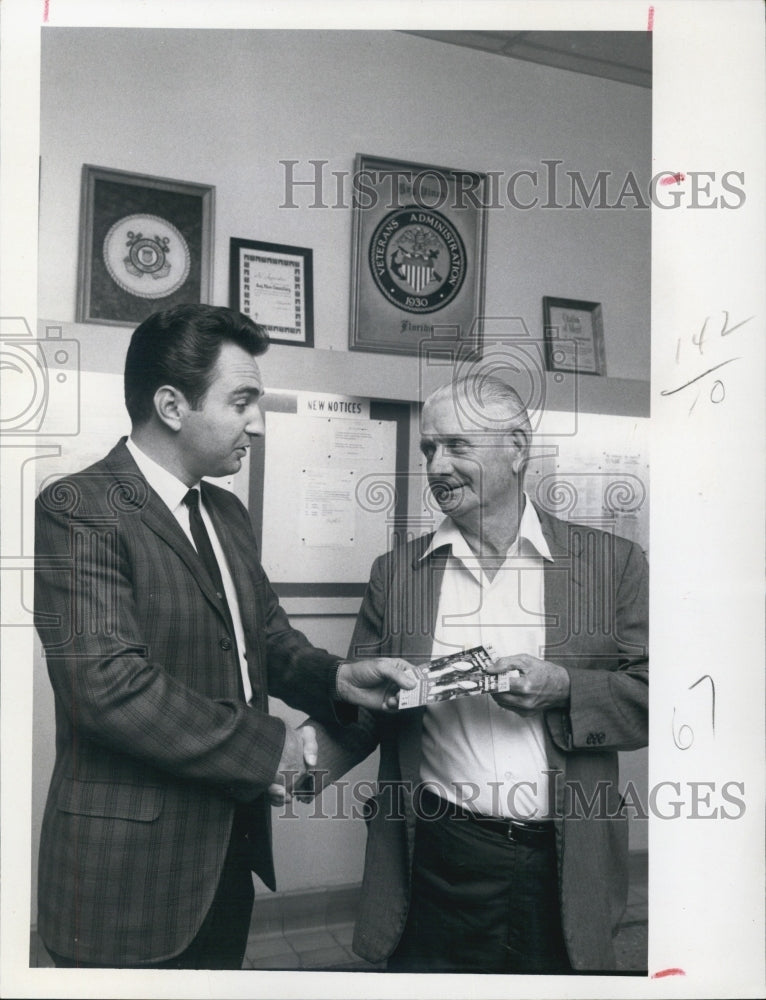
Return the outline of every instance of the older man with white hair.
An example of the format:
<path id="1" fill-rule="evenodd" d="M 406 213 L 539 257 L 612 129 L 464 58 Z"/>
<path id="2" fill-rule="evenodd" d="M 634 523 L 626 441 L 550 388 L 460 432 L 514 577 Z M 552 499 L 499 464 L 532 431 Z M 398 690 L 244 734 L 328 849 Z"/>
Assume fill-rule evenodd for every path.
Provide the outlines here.
<path id="1" fill-rule="evenodd" d="M 370 961 L 388 960 L 388 971 L 549 973 L 614 969 L 612 939 L 625 905 L 627 886 L 627 821 L 620 808 L 617 752 L 646 745 L 648 724 L 648 570 L 638 545 L 590 526 L 565 523 L 536 506 L 522 488 L 533 433 L 519 395 L 499 378 L 478 375 L 440 387 L 424 402 L 420 438 L 431 491 L 446 518 L 434 533 L 394 548 L 375 562 L 352 639 L 350 657 L 397 656 L 416 663 L 481 645 L 491 649 L 494 672 L 510 674 L 507 693 L 442 701 L 396 714 L 362 711 L 358 725 L 335 733 L 319 727 L 320 761 L 331 781 L 380 744 L 379 786 L 369 808 L 369 832 L 361 907 L 353 949 Z"/>

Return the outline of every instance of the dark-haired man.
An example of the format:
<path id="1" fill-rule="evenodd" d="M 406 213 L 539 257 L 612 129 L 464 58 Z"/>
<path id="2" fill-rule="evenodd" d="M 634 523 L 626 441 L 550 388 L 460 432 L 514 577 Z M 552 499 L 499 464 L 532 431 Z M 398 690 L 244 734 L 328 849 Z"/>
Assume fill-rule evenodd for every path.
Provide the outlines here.
<path id="1" fill-rule="evenodd" d="M 382 708 L 387 684 L 411 684 L 401 662 L 369 660 L 351 665 L 314 646 L 290 626 L 259 563 L 246 509 L 230 492 L 200 480 L 237 472 L 253 435 L 263 434 L 261 375 L 255 358 L 265 351 L 268 338 L 245 316 L 213 306 L 183 305 L 147 318 L 134 332 L 125 362 L 125 398 L 133 429 L 101 462 L 44 488 L 37 501 L 35 614 L 55 695 L 56 756 L 41 833 L 38 929 L 57 966 L 241 968 L 253 901 L 252 870 L 274 889 L 268 802 L 287 793 L 278 775 L 283 771 L 300 775 L 317 757 L 312 728 L 293 730 L 267 712 L 268 693 L 331 723 L 339 720 L 338 698 Z"/>
<path id="2" fill-rule="evenodd" d="M 625 904 L 627 884 L 627 827 L 620 809 L 617 750 L 642 747 L 647 741 L 648 675 L 648 573 L 639 546 L 591 526 L 566 523 L 537 508 L 522 488 L 532 435 L 528 414 L 515 391 L 496 377 L 476 375 L 439 388 L 425 401 L 421 421 L 421 444 L 431 490 L 446 518 L 435 532 L 393 550 L 376 560 L 351 642 L 351 655 L 403 657 L 414 663 L 484 644 L 496 658 L 492 671 L 512 673 L 507 693 L 442 701 L 394 715 L 363 711 L 358 724 L 328 735 L 319 725 L 320 760 L 333 780 L 380 744 L 379 789 L 369 808 L 369 837 L 354 951 L 373 962 L 387 960 L 390 971 L 425 972 L 563 973 L 615 969 L 612 938 Z"/>

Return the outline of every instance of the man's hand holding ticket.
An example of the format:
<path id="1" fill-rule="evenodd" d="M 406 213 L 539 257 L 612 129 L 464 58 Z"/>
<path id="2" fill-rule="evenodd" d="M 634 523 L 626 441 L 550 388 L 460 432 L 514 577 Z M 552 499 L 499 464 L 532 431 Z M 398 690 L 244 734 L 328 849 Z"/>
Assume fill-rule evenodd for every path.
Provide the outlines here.
<path id="1" fill-rule="evenodd" d="M 398 709 L 412 708 L 471 695 L 503 693 L 509 691 L 511 679 L 519 676 L 519 670 L 509 670 L 503 673 L 490 672 L 493 661 L 484 646 L 477 646 L 465 651 L 438 658 L 427 664 L 411 668 L 416 675 L 417 685 L 411 689 L 398 691 Z"/>

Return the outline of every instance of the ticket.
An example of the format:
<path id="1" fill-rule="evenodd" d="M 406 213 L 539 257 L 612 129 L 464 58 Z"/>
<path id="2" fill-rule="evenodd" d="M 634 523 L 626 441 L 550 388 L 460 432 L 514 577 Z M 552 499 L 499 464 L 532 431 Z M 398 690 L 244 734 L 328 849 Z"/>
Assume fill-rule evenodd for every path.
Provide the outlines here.
<path id="1" fill-rule="evenodd" d="M 486 668 L 493 662 L 485 646 L 478 646 L 467 650 L 438 658 L 427 664 L 413 667 L 418 683 L 415 688 L 408 690 L 399 690 L 398 709 L 406 709 L 472 695 L 501 693 L 509 690 L 511 678 L 519 676 L 519 671 L 513 670 L 499 674 L 486 673 Z"/>

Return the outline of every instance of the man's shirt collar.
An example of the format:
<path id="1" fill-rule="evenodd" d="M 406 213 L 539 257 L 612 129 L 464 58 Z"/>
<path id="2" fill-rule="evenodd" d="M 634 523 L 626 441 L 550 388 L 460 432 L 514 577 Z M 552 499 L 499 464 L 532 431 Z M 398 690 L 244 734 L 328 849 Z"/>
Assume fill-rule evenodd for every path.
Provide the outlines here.
<path id="1" fill-rule="evenodd" d="M 536 554 L 549 561 L 553 561 L 547 541 L 544 536 L 538 514 L 528 495 L 525 492 L 525 506 L 520 525 L 519 534 L 519 539 L 534 548 L 535 553 L 521 551 L 521 554 Z"/>
<path id="2" fill-rule="evenodd" d="M 541 557 L 549 561 L 553 561 L 548 544 L 544 536 L 537 512 L 527 494 L 525 492 L 525 503 L 517 538 L 509 549 L 509 553 L 524 556 L 534 556 Z M 476 557 L 456 524 L 447 516 L 436 530 L 428 546 L 421 557 L 421 561 L 438 549 L 449 546 L 453 556 L 463 561 L 476 559 Z"/>
<path id="3" fill-rule="evenodd" d="M 133 439 L 129 437 L 126 442 L 126 446 L 150 486 L 159 496 L 172 513 L 182 502 L 189 488 L 175 476 L 142 451 Z"/>

